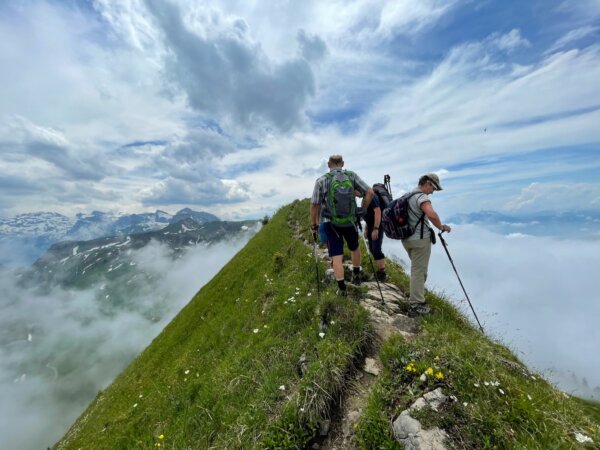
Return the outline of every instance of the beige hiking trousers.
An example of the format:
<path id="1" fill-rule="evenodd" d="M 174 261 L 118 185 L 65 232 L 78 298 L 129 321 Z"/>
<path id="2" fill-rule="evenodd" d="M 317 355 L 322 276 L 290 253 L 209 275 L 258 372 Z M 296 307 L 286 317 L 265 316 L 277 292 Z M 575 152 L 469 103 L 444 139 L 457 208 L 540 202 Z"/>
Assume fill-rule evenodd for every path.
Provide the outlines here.
<path id="1" fill-rule="evenodd" d="M 429 261 L 431 253 L 431 242 L 427 232 L 427 238 L 412 240 L 402 240 L 402 243 L 411 261 L 410 290 L 410 297 L 409 301 L 412 303 L 425 303 L 424 293 Z"/>

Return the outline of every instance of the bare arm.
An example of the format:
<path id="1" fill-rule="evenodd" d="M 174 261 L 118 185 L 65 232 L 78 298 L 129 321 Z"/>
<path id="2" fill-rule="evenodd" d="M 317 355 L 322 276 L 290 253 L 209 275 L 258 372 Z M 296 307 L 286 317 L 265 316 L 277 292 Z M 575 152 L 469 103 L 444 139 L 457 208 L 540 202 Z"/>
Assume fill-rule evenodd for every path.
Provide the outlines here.
<path id="1" fill-rule="evenodd" d="M 374 207 L 374 228 L 379 228 L 381 224 L 381 209 L 380 207 L 376 207 L 375 209 Z"/>
<path id="2" fill-rule="evenodd" d="M 376 207 L 373 211 L 374 211 L 374 227 L 371 234 L 371 239 L 373 240 L 377 240 L 379 235 L 379 230 L 381 223 L 381 209 L 380 207 Z"/>
<path id="3" fill-rule="evenodd" d="M 420 207 L 432 224 L 441 231 L 446 231 L 450 233 L 451 229 L 448 225 L 442 224 L 441 220 L 429 201 L 425 201 L 427 202 L 422 203 Z"/>
<path id="4" fill-rule="evenodd" d="M 366 210 L 369 206 L 374 195 L 374 192 L 372 188 L 369 188 L 364 195 L 360 206 Z"/>
<path id="5" fill-rule="evenodd" d="M 321 204 L 311 204 L 310 207 L 310 222 L 311 226 L 314 225 L 319 225 L 319 217 Z"/>

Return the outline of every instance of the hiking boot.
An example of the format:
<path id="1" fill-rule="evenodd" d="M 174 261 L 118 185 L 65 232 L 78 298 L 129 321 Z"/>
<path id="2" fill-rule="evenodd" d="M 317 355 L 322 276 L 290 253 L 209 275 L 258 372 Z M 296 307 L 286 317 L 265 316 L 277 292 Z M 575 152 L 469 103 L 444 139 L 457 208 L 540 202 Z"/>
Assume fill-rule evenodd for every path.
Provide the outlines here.
<path id="1" fill-rule="evenodd" d="M 337 289 L 336 294 L 337 295 L 343 297 L 347 297 L 348 293 L 346 289 Z"/>
<path id="2" fill-rule="evenodd" d="M 356 286 L 360 286 L 362 282 L 362 278 L 361 273 L 357 273 L 359 274 L 354 274 L 352 277 L 351 284 L 355 285 Z"/>
<path id="3" fill-rule="evenodd" d="M 424 315 L 428 314 L 432 310 L 430 306 L 423 302 L 424 303 L 417 303 L 409 304 L 408 306 L 407 315 L 410 317 L 415 317 Z"/>
<path id="4" fill-rule="evenodd" d="M 375 275 L 376 279 L 381 282 L 386 282 L 387 278 L 387 275 L 385 271 L 377 271 Z"/>

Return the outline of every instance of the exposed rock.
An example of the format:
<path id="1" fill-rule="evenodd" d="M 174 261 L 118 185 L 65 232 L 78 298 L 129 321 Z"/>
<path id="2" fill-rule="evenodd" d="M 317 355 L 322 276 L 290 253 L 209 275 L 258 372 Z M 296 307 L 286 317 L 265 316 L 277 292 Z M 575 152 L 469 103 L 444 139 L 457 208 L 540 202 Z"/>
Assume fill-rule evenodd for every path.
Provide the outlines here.
<path id="1" fill-rule="evenodd" d="M 365 361 L 364 371 L 375 376 L 379 376 L 380 372 L 380 369 L 376 360 L 372 358 L 366 358 Z"/>
<path id="2" fill-rule="evenodd" d="M 427 393 L 423 395 L 423 397 L 431 407 L 433 410 L 437 411 L 442 404 L 447 401 L 448 397 L 444 395 L 441 388 L 438 388 L 433 391 Z"/>
<path id="3" fill-rule="evenodd" d="M 446 450 L 444 443 L 447 435 L 444 431 L 436 427 L 427 430 L 423 430 L 420 423 L 415 419 L 411 417 L 408 410 L 404 410 L 400 415 L 393 423 L 393 432 L 397 441 L 403 445 L 406 450 Z"/>
<path id="4" fill-rule="evenodd" d="M 410 407 L 409 409 L 411 412 L 416 411 L 418 411 L 428 406 L 427 402 L 423 397 L 419 397 Z"/>
<path id="5" fill-rule="evenodd" d="M 416 436 L 421 430 L 421 424 L 415 419 L 411 417 L 408 410 L 404 410 L 400 415 L 393 423 L 393 427 L 394 435 L 396 439 L 401 441 L 407 439 L 412 436 Z"/>
<path id="6" fill-rule="evenodd" d="M 334 269 L 327 269 L 325 272 L 325 278 L 331 281 L 335 281 Z"/>

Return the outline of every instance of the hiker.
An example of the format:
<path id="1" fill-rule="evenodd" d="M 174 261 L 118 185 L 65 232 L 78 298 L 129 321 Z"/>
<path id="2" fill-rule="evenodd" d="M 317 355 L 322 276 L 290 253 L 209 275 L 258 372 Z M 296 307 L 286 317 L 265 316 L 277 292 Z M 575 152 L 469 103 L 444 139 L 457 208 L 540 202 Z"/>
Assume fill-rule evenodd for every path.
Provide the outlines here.
<path id="1" fill-rule="evenodd" d="M 374 274 L 378 281 L 385 282 L 386 280 L 385 263 L 385 256 L 382 250 L 382 244 L 384 233 L 381 229 L 382 208 L 380 204 L 379 196 L 375 194 L 372 199 L 366 211 L 364 218 L 366 225 L 364 232 L 364 236 L 368 241 L 368 248 L 375 261 L 378 271 Z"/>
<path id="2" fill-rule="evenodd" d="M 332 260 L 332 265 L 338 286 L 337 294 L 343 296 L 347 295 L 343 264 L 343 246 L 345 241 L 350 251 L 353 269 L 352 284 L 357 285 L 361 283 L 361 255 L 356 227 L 356 209 L 355 190 L 363 195 L 362 208 L 367 208 L 373 197 L 373 190 L 356 173 L 343 169 L 344 163 L 341 155 L 335 154 L 330 156 L 328 162 L 329 172 L 316 180 L 311 200 L 310 213 L 312 237 L 316 240 L 319 227 L 320 217 L 322 222 L 327 241 L 328 253 Z"/>
<path id="3" fill-rule="evenodd" d="M 433 192 L 443 190 L 438 175 L 429 173 L 420 178 L 417 187 L 408 195 L 413 194 L 408 200 L 408 218 L 411 226 L 415 231 L 411 236 L 402 239 L 402 243 L 411 261 L 410 288 L 409 304 L 412 314 L 425 314 L 431 309 L 425 304 L 424 287 L 427 275 L 432 243 L 435 243 L 435 233 L 430 226 L 430 222 L 441 231 L 451 232 L 451 227 L 442 223 L 438 215 L 433 208 L 429 197 Z"/>

